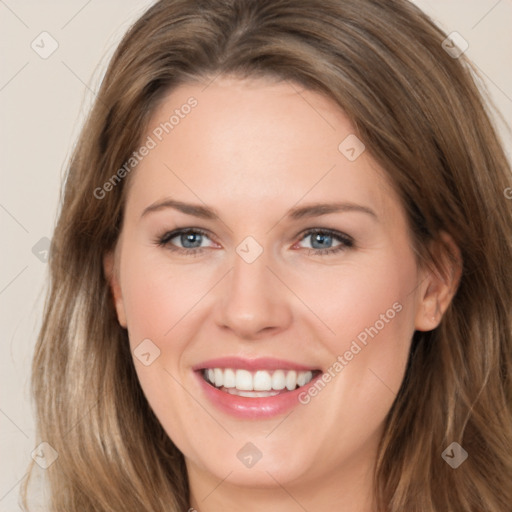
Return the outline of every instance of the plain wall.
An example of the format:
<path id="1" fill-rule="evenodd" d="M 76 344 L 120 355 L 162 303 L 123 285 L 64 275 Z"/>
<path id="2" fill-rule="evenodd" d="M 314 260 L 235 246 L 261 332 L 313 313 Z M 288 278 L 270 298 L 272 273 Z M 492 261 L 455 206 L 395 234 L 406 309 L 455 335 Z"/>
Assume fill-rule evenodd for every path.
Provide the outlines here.
<path id="1" fill-rule="evenodd" d="M 6 0 L 0 2 L 1 64 L 0 73 L 1 151 L 0 222 L 3 243 L 0 276 L 1 339 L 0 350 L 0 512 L 19 511 L 18 498 L 19 483 L 25 473 L 36 443 L 29 387 L 30 366 L 37 332 L 41 324 L 47 271 L 44 255 L 46 240 L 51 238 L 59 202 L 61 180 L 73 145 L 107 63 L 117 43 L 131 23 L 152 3 L 144 0 L 74 1 L 37 1 Z M 493 101 L 508 124 L 512 118 L 512 32 L 510 28 L 512 5 L 511 0 L 416 0 L 417 4 L 433 17 L 447 33 L 457 30 L 469 44 L 467 54 L 476 64 L 484 77 Z M 45 30 L 58 42 L 58 49 L 45 60 L 30 46 L 34 40 L 40 51 L 48 51 L 52 41 L 38 37 Z M 498 125 L 510 156 L 512 147 L 510 133 L 500 120 Z"/>

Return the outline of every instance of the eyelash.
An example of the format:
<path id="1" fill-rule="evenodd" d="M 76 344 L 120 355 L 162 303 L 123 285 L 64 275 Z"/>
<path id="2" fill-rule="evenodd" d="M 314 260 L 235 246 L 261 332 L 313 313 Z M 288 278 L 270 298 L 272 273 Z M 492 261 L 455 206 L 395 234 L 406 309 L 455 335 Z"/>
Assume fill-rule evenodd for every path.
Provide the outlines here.
<path id="1" fill-rule="evenodd" d="M 309 254 L 324 256 L 335 254 L 347 249 L 354 247 L 354 240 L 349 236 L 337 231 L 329 229 L 312 228 L 302 233 L 299 242 L 310 235 L 319 234 L 325 234 L 342 243 L 335 247 L 327 249 L 307 249 Z M 206 248 L 202 247 L 189 249 L 173 246 L 169 241 L 182 234 L 198 234 L 210 238 L 207 232 L 199 228 L 182 228 L 171 232 L 167 232 L 157 238 L 155 242 L 157 246 L 164 247 L 170 251 L 189 256 L 197 256 L 204 252 Z"/>

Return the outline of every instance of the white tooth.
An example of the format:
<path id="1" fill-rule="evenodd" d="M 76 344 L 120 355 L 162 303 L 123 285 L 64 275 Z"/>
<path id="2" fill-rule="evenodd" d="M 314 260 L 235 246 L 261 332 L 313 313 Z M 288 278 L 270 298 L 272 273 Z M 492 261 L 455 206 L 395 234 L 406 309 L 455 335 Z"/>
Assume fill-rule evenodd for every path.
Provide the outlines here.
<path id="1" fill-rule="evenodd" d="M 296 371 L 292 370 L 287 372 L 286 377 L 286 388 L 291 391 L 295 389 L 297 384 L 297 375 Z"/>
<path id="2" fill-rule="evenodd" d="M 253 378 L 253 389 L 256 391 L 268 391 L 272 389 L 272 379 L 270 375 L 267 371 L 256 371 Z"/>
<path id="3" fill-rule="evenodd" d="M 215 368 L 214 370 L 215 384 L 216 387 L 222 387 L 223 385 L 223 373 L 222 369 L 218 368 Z"/>
<path id="4" fill-rule="evenodd" d="M 297 383 L 299 387 L 303 386 L 309 382 L 312 378 L 312 372 L 310 371 L 302 371 L 304 372 L 299 372 L 297 378 Z"/>
<path id="5" fill-rule="evenodd" d="M 233 369 L 225 369 L 224 372 L 224 384 L 223 382 L 224 387 L 229 388 L 234 388 L 236 384 L 236 380 L 235 373 Z"/>
<path id="6" fill-rule="evenodd" d="M 286 383 L 285 374 L 283 370 L 277 370 L 273 372 L 272 379 L 272 389 L 277 390 L 282 390 L 286 387 Z"/>
<path id="7" fill-rule="evenodd" d="M 253 391 L 253 380 L 252 375 L 249 371 L 245 370 L 240 370 L 236 370 L 236 387 L 238 390 L 249 391 Z"/>
<path id="8" fill-rule="evenodd" d="M 204 375 L 207 380 L 215 386 L 219 388 L 237 389 L 243 391 L 260 391 L 264 392 L 273 390 L 280 391 L 286 388 L 290 391 L 295 390 L 297 386 L 301 387 L 308 383 L 312 380 L 313 376 L 312 371 L 276 370 L 271 373 L 265 370 L 258 370 L 254 372 L 250 372 L 246 370 L 242 370 L 215 368 L 209 368 L 204 371 Z M 255 393 L 246 396 L 259 396 Z M 263 393 L 262 396 L 274 396 Z"/>

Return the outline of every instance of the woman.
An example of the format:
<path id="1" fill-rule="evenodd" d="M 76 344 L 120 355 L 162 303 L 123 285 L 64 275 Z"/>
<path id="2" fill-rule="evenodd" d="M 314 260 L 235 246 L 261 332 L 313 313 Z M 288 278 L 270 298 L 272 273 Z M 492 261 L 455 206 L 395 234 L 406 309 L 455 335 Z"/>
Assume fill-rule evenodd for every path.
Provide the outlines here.
<path id="1" fill-rule="evenodd" d="M 421 12 L 406 1 L 344 0 L 214 1 L 174 0 L 157 2 L 130 29 L 114 55 L 69 167 L 62 209 L 52 242 L 50 291 L 34 361 L 33 387 L 38 409 L 39 437 L 55 454 L 47 468 L 52 510 L 81 511 L 276 510 L 506 512 L 512 502 L 512 376 L 511 372 L 512 214 L 505 190 L 511 190 L 510 169 L 463 55 L 446 50 L 446 36 Z"/>

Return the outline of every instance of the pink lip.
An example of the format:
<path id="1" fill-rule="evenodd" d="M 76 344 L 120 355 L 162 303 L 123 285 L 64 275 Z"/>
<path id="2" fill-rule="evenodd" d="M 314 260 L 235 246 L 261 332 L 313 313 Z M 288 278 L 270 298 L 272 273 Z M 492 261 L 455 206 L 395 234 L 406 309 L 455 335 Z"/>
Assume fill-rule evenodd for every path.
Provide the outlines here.
<path id="1" fill-rule="evenodd" d="M 249 371 L 264 370 L 275 370 L 279 369 L 290 370 L 305 371 L 319 369 L 292 362 L 273 358 L 263 358 L 249 359 L 237 357 L 224 357 L 206 361 L 196 365 L 192 369 L 196 371 L 201 369 L 216 368 L 223 368 L 244 369 Z"/>
<path id="2" fill-rule="evenodd" d="M 199 384 L 207 399 L 217 408 L 223 412 L 240 419 L 250 420 L 265 419 L 284 414 L 292 408 L 302 404 L 299 400 L 299 395 L 308 391 L 309 387 L 313 386 L 318 378 L 321 378 L 321 372 L 306 385 L 291 391 L 286 391 L 274 396 L 256 398 L 233 395 L 218 389 L 207 382 L 202 375 L 202 371 L 199 370 L 194 372 L 199 382 Z"/>

